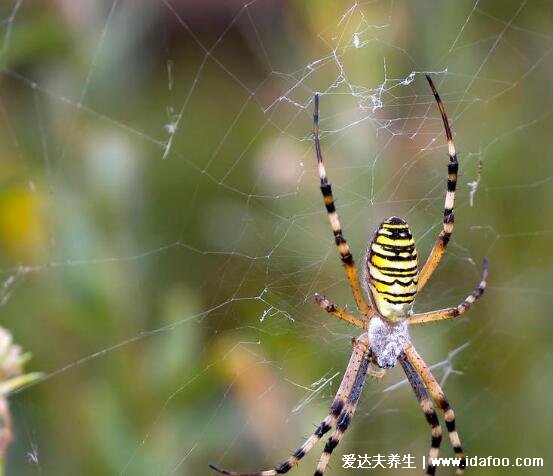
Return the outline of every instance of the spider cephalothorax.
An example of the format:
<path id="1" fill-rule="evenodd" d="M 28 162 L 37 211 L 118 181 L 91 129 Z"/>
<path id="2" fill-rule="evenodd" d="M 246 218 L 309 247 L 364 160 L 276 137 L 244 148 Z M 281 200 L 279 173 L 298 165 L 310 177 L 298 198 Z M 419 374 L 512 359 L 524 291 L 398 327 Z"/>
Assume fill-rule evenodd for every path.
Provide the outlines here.
<path id="1" fill-rule="evenodd" d="M 407 320 L 403 319 L 394 321 L 382 317 L 377 314 L 369 321 L 367 332 L 371 350 L 371 361 L 382 369 L 386 369 L 394 367 L 398 363 L 398 358 L 410 340 Z"/>
<path id="2" fill-rule="evenodd" d="M 362 330 L 362 334 L 353 340 L 353 351 L 329 413 L 313 433 L 296 452 L 278 466 L 269 470 L 243 473 L 230 471 L 211 465 L 216 472 L 233 476 L 273 476 L 286 473 L 302 459 L 327 432 L 334 428 L 318 462 L 314 476 L 323 476 L 332 452 L 346 431 L 353 416 L 367 375 L 382 376 L 385 371 L 374 372 L 370 364 L 374 363 L 382 369 L 392 367 L 399 361 L 430 427 L 432 436 L 426 475 L 434 475 L 436 470 L 433 459 L 438 457 L 442 434 L 434 403 L 443 414 L 450 442 L 459 461 L 455 475 L 462 475 L 465 467 L 465 458 L 455 426 L 455 416 L 440 386 L 410 340 L 408 329 L 410 325 L 453 318 L 465 312 L 484 292 L 488 271 L 488 261 L 484 260 L 482 279 L 474 291 L 458 306 L 413 315 L 412 308 L 416 294 L 421 291 L 441 260 L 453 230 L 454 221 L 453 212 L 458 164 L 452 136 L 445 110 L 431 79 L 426 76 L 437 103 L 446 133 L 449 157 L 447 181 L 442 228 L 431 252 L 419 274 L 415 246 L 409 227 L 402 218 L 391 217 L 380 224 L 368 248 L 365 261 L 364 285 L 371 302 L 366 300 L 350 248 L 344 237 L 334 202 L 331 186 L 326 175 L 319 139 L 319 95 L 314 97 L 314 136 L 321 190 L 336 244 L 359 314 L 357 316 L 316 293 L 315 299 L 319 306 L 332 315 Z"/>

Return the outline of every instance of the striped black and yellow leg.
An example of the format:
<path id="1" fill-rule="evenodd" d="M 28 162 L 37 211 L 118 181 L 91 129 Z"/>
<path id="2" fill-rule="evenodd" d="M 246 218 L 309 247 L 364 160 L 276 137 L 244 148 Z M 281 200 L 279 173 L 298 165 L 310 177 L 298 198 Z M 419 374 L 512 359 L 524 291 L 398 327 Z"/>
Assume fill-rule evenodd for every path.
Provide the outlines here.
<path id="1" fill-rule="evenodd" d="M 337 247 L 357 306 L 360 312 L 368 318 L 374 314 L 374 311 L 366 300 L 361 287 L 357 270 L 348 243 L 344 237 L 338 215 L 336 209 L 330 183 L 328 181 L 322 155 L 319 136 L 319 96 L 317 93 L 314 98 L 314 137 L 319 176 L 320 178 L 320 187 Z"/>
<path id="2" fill-rule="evenodd" d="M 345 404 L 345 399 L 336 398 L 331 407 L 330 413 L 320 424 L 312 435 L 306 440 L 304 444 L 282 463 L 273 469 L 254 472 L 238 472 L 226 470 L 212 464 L 209 465 L 210 468 L 222 474 L 233 476 L 275 476 L 279 474 L 284 474 L 297 465 L 300 461 L 315 445 L 327 432 L 335 426 L 337 420 L 341 414 Z"/>
<path id="3" fill-rule="evenodd" d="M 315 431 L 304 443 L 301 447 L 292 454 L 289 458 L 273 469 L 250 472 L 237 472 L 224 469 L 212 464 L 208 466 L 218 473 L 230 476 L 275 476 L 279 474 L 284 474 L 297 465 L 304 456 L 311 450 L 320 439 L 333 428 L 343 424 L 343 416 L 347 408 L 350 408 L 352 396 L 360 393 L 359 382 L 362 374 L 363 382 L 367 371 L 368 353 L 368 343 L 366 338 L 359 338 L 355 342 L 351 356 L 343 378 L 328 415 L 320 424 Z"/>
<path id="4" fill-rule="evenodd" d="M 466 458 L 463 451 L 459 436 L 456 430 L 455 423 L 455 417 L 454 412 L 449 403 L 442 389 L 424 361 L 416 351 L 412 345 L 408 345 L 403 351 L 407 359 L 419 375 L 427 388 L 437 406 L 443 413 L 448 434 L 451 445 L 455 454 L 455 457 L 459 459 L 459 464 L 454 475 L 460 476 L 464 473 L 464 469 L 466 465 Z"/>
<path id="5" fill-rule="evenodd" d="M 366 321 L 362 320 L 345 310 L 339 307 L 319 293 L 315 293 L 314 297 L 317 304 L 323 309 L 334 316 L 348 323 L 361 329 L 366 330 L 367 326 Z"/>
<path id="6" fill-rule="evenodd" d="M 440 262 L 444 254 L 452 233 L 454 225 L 454 204 L 456 187 L 458 170 L 458 161 L 450 127 L 443 103 L 429 75 L 426 76 L 438 105 L 446 133 L 449 157 L 447 187 L 444 209 L 443 224 L 442 229 L 428 258 L 420 273 L 418 284 L 418 292 L 422 289 Z"/>
<path id="7" fill-rule="evenodd" d="M 366 374 L 369 367 L 369 356 L 366 354 L 361 365 L 354 384 L 352 391 L 344 408 L 336 423 L 336 429 L 327 442 L 318 463 L 314 476 L 323 476 L 333 451 L 337 447 L 348 427 L 355 412 L 365 381 Z"/>
<path id="8" fill-rule="evenodd" d="M 400 354 L 399 361 L 402 366 L 410 384 L 415 394 L 420 406 L 431 429 L 431 445 L 425 474 L 431 476 L 435 474 L 437 467 L 431 462 L 439 456 L 439 451 L 442 439 L 442 430 L 436 413 L 435 408 L 422 380 L 414 368 L 407 359 L 404 354 Z"/>
<path id="9" fill-rule="evenodd" d="M 466 312 L 477 299 L 482 296 L 485 290 L 487 282 L 489 266 L 488 260 L 484 259 L 481 281 L 471 294 L 460 304 L 458 306 L 424 313 L 414 314 L 408 320 L 409 325 L 420 324 L 450 319 L 458 316 Z"/>

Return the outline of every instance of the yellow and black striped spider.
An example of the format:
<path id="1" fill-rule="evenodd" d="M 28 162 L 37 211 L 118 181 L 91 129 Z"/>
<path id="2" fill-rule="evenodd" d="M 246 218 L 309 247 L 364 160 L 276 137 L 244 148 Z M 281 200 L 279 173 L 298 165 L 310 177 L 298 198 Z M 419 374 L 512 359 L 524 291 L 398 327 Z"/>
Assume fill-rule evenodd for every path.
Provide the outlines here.
<path id="1" fill-rule="evenodd" d="M 426 474 L 434 475 L 436 468 L 430 461 L 438 456 L 442 437 L 442 431 L 435 409 L 434 402 L 443 414 L 451 445 L 460 462 L 455 475 L 463 474 L 466 461 L 455 425 L 455 417 L 443 391 L 426 364 L 414 348 L 409 335 L 408 326 L 453 318 L 465 312 L 484 293 L 488 272 L 488 261 L 484 259 L 482 278 L 477 288 L 458 306 L 430 312 L 415 314 L 412 309 L 416 294 L 421 291 L 441 260 L 453 230 L 454 220 L 453 211 L 458 168 L 458 162 L 450 128 L 443 104 L 430 77 L 426 75 L 437 103 L 446 132 L 449 159 L 447 185 L 442 229 L 426 262 L 419 273 L 414 241 L 407 223 L 399 217 L 388 218 L 379 225 L 368 247 L 365 257 L 363 282 L 368 301 L 365 296 L 351 252 L 343 234 L 323 162 L 319 138 L 319 96 L 314 97 L 314 137 L 321 191 L 338 250 L 360 315 L 356 316 L 336 305 L 319 294 L 315 294 L 315 301 L 327 312 L 363 330 L 362 334 L 353 341 L 353 351 L 340 386 L 328 414 L 315 431 L 295 453 L 277 467 L 269 470 L 253 472 L 233 472 L 210 465 L 212 469 L 222 474 L 234 476 L 270 476 L 286 473 L 301 460 L 327 432 L 334 428 L 334 432 L 328 439 L 313 476 L 322 476 L 332 453 L 350 424 L 363 388 L 367 373 L 380 376 L 399 361 L 431 428 L 431 446 Z"/>

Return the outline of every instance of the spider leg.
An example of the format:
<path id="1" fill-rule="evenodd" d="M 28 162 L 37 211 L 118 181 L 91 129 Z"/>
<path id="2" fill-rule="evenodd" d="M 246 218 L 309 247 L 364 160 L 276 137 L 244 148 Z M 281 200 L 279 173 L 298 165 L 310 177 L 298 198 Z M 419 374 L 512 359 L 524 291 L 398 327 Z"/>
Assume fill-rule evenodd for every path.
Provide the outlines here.
<path id="1" fill-rule="evenodd" d="M 350 403 L 353 395 L 357 392 L 360 393 L 359 383 L 360 375 L 365 376 L 366 370 L 368 350 L 367 338 L 363 336 L 356 341 L 347 367 L 343 378 L 335 398 L 331 406 L 330 411 L 326 418 L 322 421 L 315 431 L 304 443 L 304 444 L 282 463 L 273 469 L 254 472 L 238 472 L 226 470 L 212 464 L 208 464 L 211 469 L 221 474 L 232 476 L 273 476 L 286 473 L 298 463 L 331 428 L 343 424 L 343 415 L 351 405 Z"/>
<path id="2" fill-rule="evenodd" d="M 449 403 L 442 389 L 437 381 L 432 374 L 425 362 L 412 345 L 407 345 L 403 351 L 407 359 L 421 378 L 432 397 L 438 408 L 443 412 L 446 426 L 450 442 L 456 457 L 459 461 L 455 476 L 463 475 L 466 464 L 466 458 L 463 452 L 459 436 L 455 427 L 455 417 L 454 412 Z"/>
<path id="3" fill-rule="evenodd" d="M 428 280 L 440 262 L 444 254 L 454 227 L 454 214 L 453 212 L 458 169 L 458 161 L 450 127 L 443 103 L 429 75 L 425 75 L 428 81 L 437 103 L 445 129 L 448 147 L 448 152 L 449 158 L 447 188 L 445 199 L 443 223 L 443 227 L 427 260 L 420 273 L 418 283 L 418 291 L 422 290 Z"/>
<path id="4" fill-rule="evenodd" d="M 481 281 L 471 294 L 460 304 L 458 306 L 434 311 L 412 315 L 408 320 L 408 324 L 421 324 L 436 321 L 449 319 L 460 315 L 466 312 L 477 299 L 481 297 L 484 292 L 486 287 L 489 267 L 489 261 L 485 258 L 484 260 Z"/>
<path id="5" fill-rule="evenodd" d="M 365 298 L 360 284 L 359 277 L 355 263 L 348 244 L 344 237 L 338 215 L 336 209 L 330 183 L 328 181 L 322 155 L 319 136 L 319 95 L 315 93 L 314 102 L 314 137 L 319 176 L 320 178 L 320 187 L 337 247 L 357 306 L 360 312 L 368 318 L 375 312 Z"/>
<path id="6" fill-rule="evenodd" d="M 366 331 L 366 321 L 362 320 L 345 310 L 339 307 L 319 293 L 315 293 L 314 297 L 317 304 L 323 309 L 329 313 L 340 319 L 345 321 L 352 325 L 362 329 Z"/>
<path id="7" fill-rule="evenodd" d="M 432 459 L 439 457 L 439 451 L 442 439 L 442 430 L 436 413 L 435 408 L 422 380 L 404 354 L 400 354 L 399 360 L 418 401 L 420 406 L 431 429 L 431 445 L 425 474 L 431 476 L 435 474 L 436 470 L 436 466 L 432 463 Z"/>
<path id="8" fill-rule="evenodd" d="M 363 358 L 359 371 L 356 376 L 352 391 L 344 408 L 337 421 L 336 428 L 326 444 L 313 476 L 323 476 L 333 451 L 339 443 L 348 427 L 354 414 L 365 382 L 366 376 L 369 366 L 369 356 L 367 353 Z"/>

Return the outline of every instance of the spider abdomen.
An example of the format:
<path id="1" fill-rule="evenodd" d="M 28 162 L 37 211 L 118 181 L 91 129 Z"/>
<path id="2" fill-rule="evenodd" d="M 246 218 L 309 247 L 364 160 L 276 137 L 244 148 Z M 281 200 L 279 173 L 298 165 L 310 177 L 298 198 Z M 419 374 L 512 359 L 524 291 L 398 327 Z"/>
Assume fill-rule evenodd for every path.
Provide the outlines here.
<path id="1" fill-rule="evenodd" d="M 418 271 L 417 254 L 414 241 L 408 225 L 403 219 L 396 217 L 391 217 L 380 224 L 369 246 L 366 258 L 368 288 L 369 288 L 374 302 L 379 312 L 382 316 L 392 320 L 407 318 L 416 295 L 419 272 Z"/>

